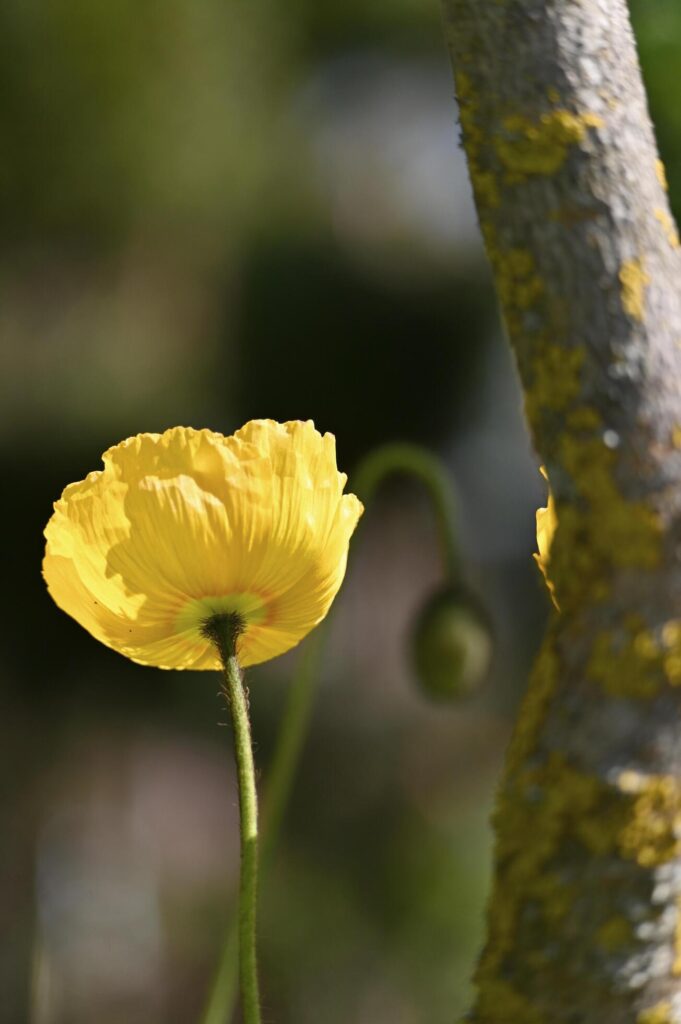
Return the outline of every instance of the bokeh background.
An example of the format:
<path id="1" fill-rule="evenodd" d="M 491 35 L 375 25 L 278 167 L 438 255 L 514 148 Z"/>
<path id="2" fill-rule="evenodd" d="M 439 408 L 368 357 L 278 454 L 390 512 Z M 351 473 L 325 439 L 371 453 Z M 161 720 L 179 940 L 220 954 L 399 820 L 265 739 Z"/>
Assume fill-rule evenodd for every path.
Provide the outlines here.
<path id="1" fill-rule="evenodd" d="M 457 485 L 466 572 L 494 619 L 497 648 L 492 678 L 462 703 L 435 704 L 418 690 L 408 653 L 409 624 L 441 576 L 431 511 L 417 486 L 387 486 L 365 517 L 337 607 L 311 730 L 281 847 L 261 901 L 261 958 L 267 1020 L 281 1024 L 443 1024 L 466 1007 L 490 874 L 489 809 L 515 707 L 546 616 L 547 601 L 531 559 L 535 508 L 545 497 L 523 425 L 519 390 L 504 342 L 476 228 L 437 3 L 427 0 L 178 0 L 141 4 L 135 0 L 5 0 L 0 9 L 0 445 L 5 605 L 0 683 L 0 1020 L 9 1024 L 182 1024 L 199 1019 L 237 878 L 237 813 L 229 734 L 210 673 L 165 673 L 136 666 L 98 644 L 52 605 L 41 582 L 42 529 L 64 485 L 98 467 L 102 450 L 130 434 L 184 424 L 230 432 L 250 417 L 309 418 L 337 435 L 340 466 L 350 472 L 373 446 L 393 439 L 420 442 L 443 457 Z M 651 101 L 673 194 L 681 195 L 681 9 L 675 0 L 637 0 L 633 9 Z M 297 652 L 249 673 L 258 765 L 265 777 Z"/>

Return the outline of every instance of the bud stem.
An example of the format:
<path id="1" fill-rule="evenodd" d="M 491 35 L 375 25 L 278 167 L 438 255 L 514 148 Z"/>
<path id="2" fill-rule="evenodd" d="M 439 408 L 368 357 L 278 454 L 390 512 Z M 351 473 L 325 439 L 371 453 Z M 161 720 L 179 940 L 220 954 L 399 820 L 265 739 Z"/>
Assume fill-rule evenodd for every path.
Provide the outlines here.
<path id="1" fill-rule="evenodd" d="M 370 503 L 377 489 L 387 476 L 399 473 L 415 477 L 425 485 L 433 505 L 437 523 L 442 556 L 448 578 L 456 579 L 460 576 L 461 562 L 457 534 L 456 498 L 452 483 L 443 466 L 441 460 L 418 445 L 406 443 L 391 443 L 373 450 L 361 462 L 353 478 L 353 488 L 367 507 Z"/>

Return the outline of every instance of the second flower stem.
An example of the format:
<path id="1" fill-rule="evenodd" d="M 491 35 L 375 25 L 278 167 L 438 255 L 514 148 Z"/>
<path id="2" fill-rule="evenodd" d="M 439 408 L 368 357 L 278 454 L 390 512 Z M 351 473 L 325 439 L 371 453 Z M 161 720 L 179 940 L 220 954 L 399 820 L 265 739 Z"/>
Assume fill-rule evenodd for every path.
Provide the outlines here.
<path id="1" fill-rule="evenodd" d="M 261 1020 L 256 951 L 256 917 L 258 861 L 258 823 L 257 796 L 247 700 L 236 655 L 231 654 L 224 661 L 224 681 L 223 688 L 231 713 L 239 792 L 241 859 L 238 917 L 239 921 L 239 968 L 243 1018 L 244 1024 L 260 1024 Z"/>
<path id="2" fill-rule="evenodd" d="M 368 506 L 379 486 L 392 474 L 401 474 L 420 480 L 428 492 L 436 517 L 443 563 L 447 576 L 452 579 L 457 578 L 461 571 L 461 559 L 459 550 L 457 520 L 457 501 L 452 481 L 441 459 L 416 444 L 398 442 L 382 445 L 372 451 L 362 460 L 353 476 L 353 486 L 360 499 Z"/>

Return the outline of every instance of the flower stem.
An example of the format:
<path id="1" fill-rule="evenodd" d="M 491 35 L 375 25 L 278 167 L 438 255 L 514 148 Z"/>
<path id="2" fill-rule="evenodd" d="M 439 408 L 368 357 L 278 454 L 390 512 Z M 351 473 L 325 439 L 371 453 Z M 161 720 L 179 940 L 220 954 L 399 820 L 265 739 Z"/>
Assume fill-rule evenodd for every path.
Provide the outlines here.
<path id="1" fill-rule="evenodd" d="M 314 632 L 305 644 L 292 681 L 277 742 L 269 769 L 263 802 L 263 814 L 264 822 L 261 847 L 261 877 L 265 879 L 277 845 L 284 815 L 287 807 L 310 720 L 321 659 L 328 631 L 327 619 Z M 237 988 L 238 919 L 235 915 L 231 920 L 226 933 L 214 982 L 201 1024 L 227 1024 L 233 1017 Z"/>
<path id="2" fill-rule="evenodd" d="M 204 633 L 217 646 L 224 669 L 222 690 L 230 710 L 234 739 L 240 810 L 240 875 L 238 905 L 238 930 L 239 970 L 243 1024 L 261 1024 L 256 948 L 256 923 L 258 856 L 258 820 L 257 797 L 247 698 L 236 654 L 236 641 L 242 628 L 240 620 L 234 615 L 216 616 L 205 625 Z"/>
<path id="3" fill-rule="evenodd" d="M 244 1024 L 261 1024 L 256 952 L 256 917 L 258 861 L 258 823 L 257 798 L 247 699 L 236 655 L 231 655 L 225 664 L 224 689 L 230 707 L 233 729 L 239 793 L 241 853 L 239 896 L 239 955 L 242 1008 Z"/>

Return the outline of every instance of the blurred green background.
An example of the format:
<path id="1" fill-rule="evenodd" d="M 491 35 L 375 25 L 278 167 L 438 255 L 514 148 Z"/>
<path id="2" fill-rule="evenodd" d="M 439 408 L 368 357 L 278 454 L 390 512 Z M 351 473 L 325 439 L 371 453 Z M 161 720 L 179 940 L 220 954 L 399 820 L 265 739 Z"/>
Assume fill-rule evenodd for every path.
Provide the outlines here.
<path id="1" fill-rule="evenodd" d="M 266 1019 L 281 1024 L 444 1024 L 466 1007 L 491 864 L 488 812 L 514 710 L 548 605 L 531 560 L 535 509 L 544 496 L 522 423 L 518 386 L 501 336 L 460 150 L 451 78 L 436 0 L 167 0 L 163 3 L 6 0 L 0 9 L 0 430 L 6 593 L 1 684 L 0 1020 L 12 1024 L 183 1024 L 197 1019 L 212 974 L 237 874 L 237 817 L 229 738 L 211 674 L 165 673 L 135 666 L 98 644 L 52 605 L 39 578 L 43 527 L 62 488 L 98 466 L 102 450 L 130 434 L 184 424 L 230 432 L 250 417 L 309 418 L 337 435 L 340 467 L 350 471 L 377 442 L 415 440 L 440 453 L 458 484 L 466 571 L 494 618 L 498 649 L 492 678 L 481 692 L 460 705 L 434 705 L 419 693 L 406 652 L 410 622 L 441 577 L 430 508 L 416 486 L 386 487 L 354 542 L 302 768 L 275 868 L 261 896 L 261 956 Z M 681 10 L 675 0 L 640 0 L 633 9 L 653 110 L 673 192 L 681 196 Z M 258 766 L 265 775 L 296 653 L 249 672 Z"/>

